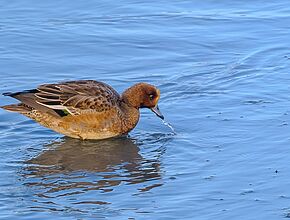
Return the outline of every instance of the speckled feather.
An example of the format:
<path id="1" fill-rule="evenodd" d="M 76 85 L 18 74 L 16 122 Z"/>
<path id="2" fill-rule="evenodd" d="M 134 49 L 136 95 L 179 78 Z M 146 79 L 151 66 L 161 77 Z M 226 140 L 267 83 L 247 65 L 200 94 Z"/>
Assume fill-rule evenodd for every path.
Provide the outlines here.
<path id="1" fill-rule="evenodd" d="M 91 110 L 99 112 L 105 111 L 110 109 L 116 105 L 120 101 L 120 97 L 118 93 L 110 86 L 104 83 L 96 81 L 90 80 L 82 80 L 78 81 L 73 81 L 56 84 L 46 84 L 42 85 L 37 88 L 38 92 L 35 93 L 36 98 L 36 102 L 45 106 L 49 108 L 63 110 L 69 111 L 68 112 L 73 115 L 77 115 L 82 114 L 82 111 L 86 111 Z"/>

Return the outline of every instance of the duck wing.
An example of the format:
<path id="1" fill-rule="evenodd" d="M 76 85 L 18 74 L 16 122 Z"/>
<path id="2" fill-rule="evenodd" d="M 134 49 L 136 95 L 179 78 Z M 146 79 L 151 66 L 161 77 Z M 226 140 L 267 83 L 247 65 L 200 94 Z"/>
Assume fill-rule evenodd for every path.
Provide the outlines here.
<path id="1" fill-rule="evenodd" d="M 57 110 L 61 110 L 72 115 L 79 115 L 86 112 L 91 111 L 98 112 L 102 112 L 110 109 L 116 107 L 120 101 L 120 95 L 110 86 L 102 82 L 91 80 L 80 80 L 78 81 L 70 81 L 61 83 L 53 84 L 46 84 L 39 86 L 34 94 L 36 102 L 41 105 L 51 109 Z"/>

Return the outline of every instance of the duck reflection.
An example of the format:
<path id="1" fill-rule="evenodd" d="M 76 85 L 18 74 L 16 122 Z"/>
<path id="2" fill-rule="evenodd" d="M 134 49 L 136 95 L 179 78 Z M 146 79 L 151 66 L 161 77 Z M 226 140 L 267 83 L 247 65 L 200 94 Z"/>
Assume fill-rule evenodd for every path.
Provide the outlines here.
<path id="1" fill-rule="evenodd" d="M 104 192 L 112 191 L 114 187 L 120 185 L 120 183 L 135 184 L 147 182 L 149 184 L 142 184 L 142 188 L 138 188 L 139 192 L 147 191 L 151 189 L 163 185 L 158 181 L 152 181 L 161 179 L 160 163 L 159 159 L 162 152 L 160 149 L 153 149 L 154 155 L 150 154 L 150 159 L 146 159 L 140 154 L 140 150 L 136 141 L 126 137 L 99 141 L 81 141 L 76 139 L 64 138 L 46 145 L 44 151 L 38 156 L 26 161 L 27 166 L 24 175 L 26 185 L 35 186 L 39 186 L 46 189 L 43 195 L 47 196 L 56 193 L 73 193 L 77 194 L 91 190 L 100 190 Z"/>

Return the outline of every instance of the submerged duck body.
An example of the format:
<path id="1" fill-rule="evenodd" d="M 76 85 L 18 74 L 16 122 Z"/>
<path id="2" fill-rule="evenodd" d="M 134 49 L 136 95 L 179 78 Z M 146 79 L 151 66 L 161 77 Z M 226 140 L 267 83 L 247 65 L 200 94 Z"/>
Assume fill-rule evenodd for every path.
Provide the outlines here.
<path id="1" fill-rule="evenodd" d="M 35 89 L 12 93 L 4 93 L 3 95 L 9 96 L 19 100 L 18 104 L 7 105 L 0 107 L 6 110 L 20 113 L 34 120 L 43 126 L 70 137 L 82 139 L 105 139 L 126 134 L 132 130 L 137 124 L 139 120 L 139 108 L 149 108 L 159 117 L 163 119 L 157 104 L 160 97 L 160 91 L 155 86 L 145 83 L 139 83 L 134 85 L 126 90 L 120 95 L 110 86 L 102 82 L 91 80 L 79 80 L 53 84 L 44 84 Z"/>

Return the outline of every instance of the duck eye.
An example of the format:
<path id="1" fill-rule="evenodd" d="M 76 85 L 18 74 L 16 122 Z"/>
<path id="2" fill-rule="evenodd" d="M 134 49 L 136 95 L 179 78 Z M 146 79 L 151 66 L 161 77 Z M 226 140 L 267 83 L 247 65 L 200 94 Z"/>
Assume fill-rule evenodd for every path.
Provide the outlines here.
<path id="1" fill-rule="evenodd" d="M 152 95 L 149 95 L 149 99 L 152 100 L 153 100 L 154 96 L 155 95 L 150 94 Z"/>

